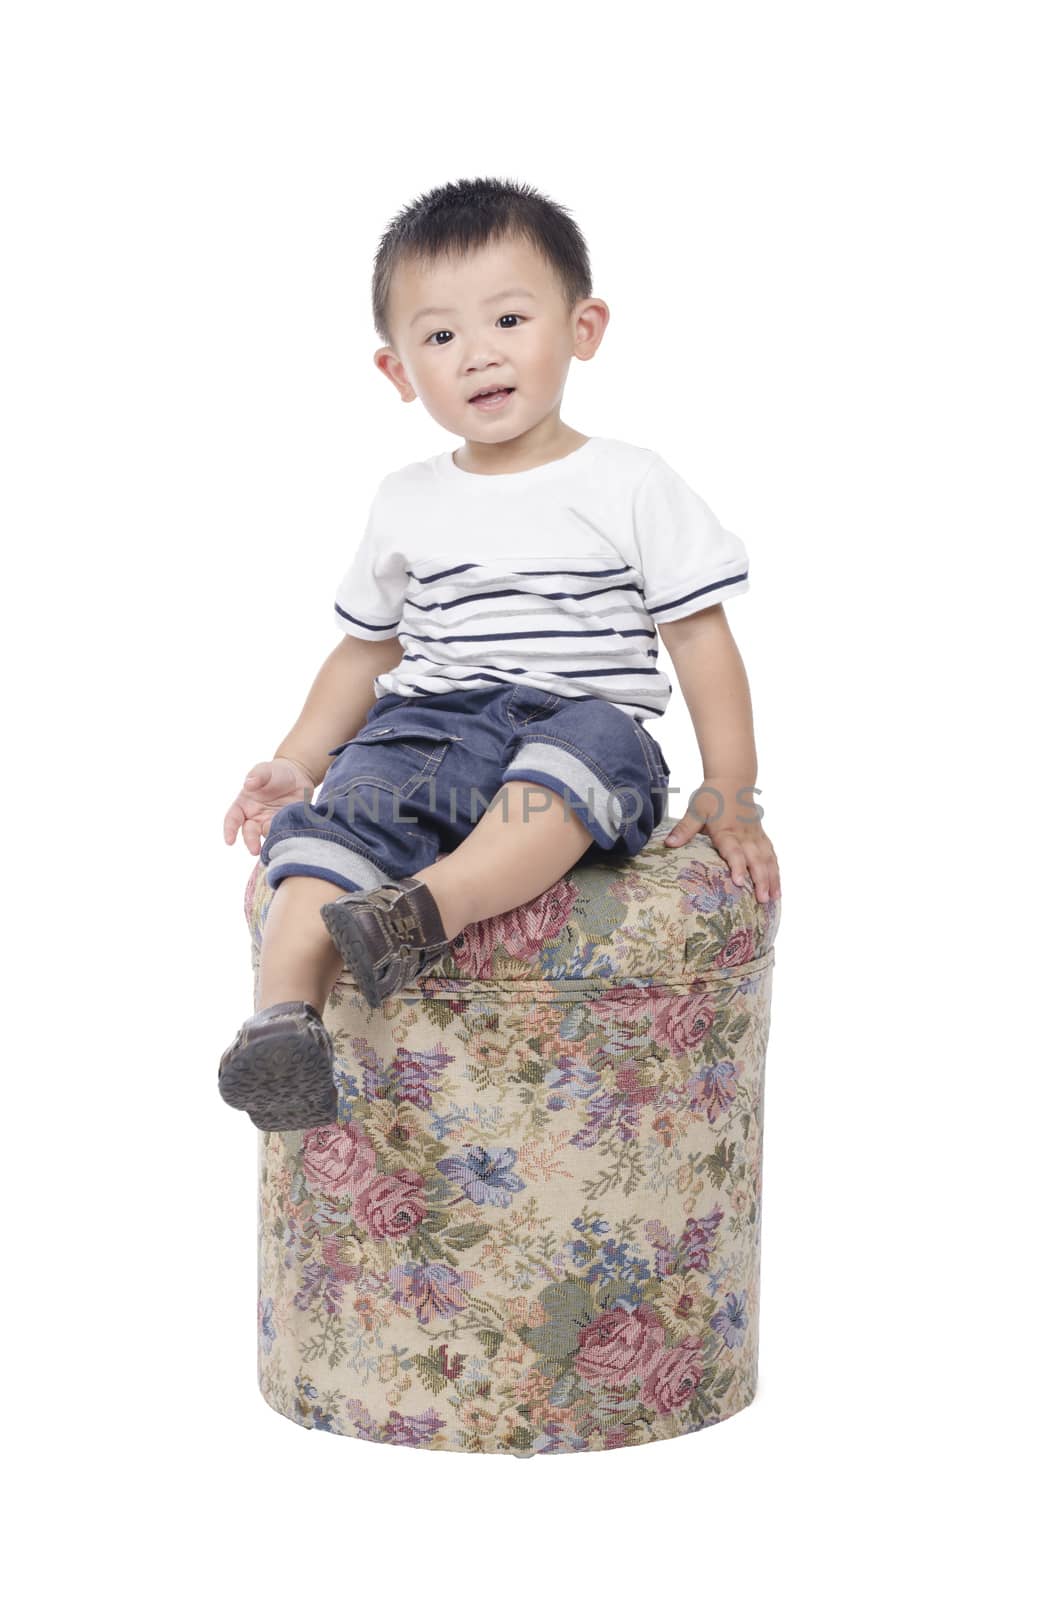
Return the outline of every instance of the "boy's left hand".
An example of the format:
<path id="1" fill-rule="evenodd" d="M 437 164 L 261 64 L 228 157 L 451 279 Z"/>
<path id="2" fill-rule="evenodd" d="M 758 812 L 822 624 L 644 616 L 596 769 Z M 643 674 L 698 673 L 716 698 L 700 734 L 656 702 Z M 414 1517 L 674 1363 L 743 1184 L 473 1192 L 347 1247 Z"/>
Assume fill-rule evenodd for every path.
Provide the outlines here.
<path id="1" fill-rule="evenodd" d="M 728 865 L 734 886 L 741 887 L 745 881 L 744 874 L 749 872 L 758 901 L 763 902 L 771 898 L 779 899 L 781 894 L 779 868 L 772 844 L 759 821 L 741 822 L 726 821 L 706 822 L 691 807 L 665 837 L 664 842 L 673 848 L 679 847 L 700 832 L 706 832 L 712 844 Z"/>

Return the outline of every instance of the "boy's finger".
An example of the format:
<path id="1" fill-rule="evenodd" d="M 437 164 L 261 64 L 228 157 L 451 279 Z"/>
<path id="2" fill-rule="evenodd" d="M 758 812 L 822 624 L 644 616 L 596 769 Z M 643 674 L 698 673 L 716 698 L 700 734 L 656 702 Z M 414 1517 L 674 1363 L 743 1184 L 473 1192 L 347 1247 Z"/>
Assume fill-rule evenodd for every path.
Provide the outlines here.
<path id="1" fill-rule="evenodd" d="M 761 869 L 753 845 L 749 845 L 744 848 L 743 868 L 748 886 L 753 892 L 757 891 L 759 874 Z"/>
<path id="2" fill-rule="evenodd" d="M 754 858 L 749 864 L 757 898 L 764 903 L 769 898 L 770 886 L 770 873 L 767 863 Z"/>
<path id="3" fill-rule="evenodd" d="M 686 813 L 677 822 L 665 837 L 665 843 L 682 844 L 688 839 L 700 831 L 702 825 L 700 819 Z"/>
<path id="4" fill-rule="evenodd" d="M 743 887 L 745 883 L 744 875 L 747 865 L 746 858 L 742 850 L 734 845 L 730 850 L 726 858 L 733 884 L 738 887 Z"/>
<path id="5" fill-rule="evenodd" d="M 232 843 L 245 817 L 244 810 L 235 802 L 224 816 L 223 829 L 226 842 Z"/>

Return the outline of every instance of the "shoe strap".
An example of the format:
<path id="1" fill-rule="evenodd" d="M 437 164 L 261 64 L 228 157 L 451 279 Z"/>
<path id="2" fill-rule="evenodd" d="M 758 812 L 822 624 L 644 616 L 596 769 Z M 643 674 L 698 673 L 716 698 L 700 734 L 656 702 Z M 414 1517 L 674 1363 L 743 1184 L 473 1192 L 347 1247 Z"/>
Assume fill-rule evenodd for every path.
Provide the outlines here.
<path id="1" fill-rule="evenodd" d="M 398 879 L 398 886 L 403 892 L 407 902 L 408 909 L 396 901 L 391 912 L 395 928 L 408 943 L 423 946 L 430 946 L 447 943 L 442 917 L 436 901 L 427 884 L 413 876 Z"/>
<path id="2" fill-rule="evenodd" d="M 323 1022 L 320 1014 L 311 1003 L 299 1000 L 276 1003 L 255 1013 L 254 1020 L 259 1021 L 269 1018 L 295 1014 L 306 1015 L 310 1016 L 319 1022 Z"/>

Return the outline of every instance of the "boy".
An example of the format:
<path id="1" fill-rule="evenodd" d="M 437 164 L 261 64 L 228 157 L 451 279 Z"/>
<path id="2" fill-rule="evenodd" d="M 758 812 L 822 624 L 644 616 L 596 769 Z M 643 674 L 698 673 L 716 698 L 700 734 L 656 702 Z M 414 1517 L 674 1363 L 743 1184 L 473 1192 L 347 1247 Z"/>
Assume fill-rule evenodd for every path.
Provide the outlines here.
<path id="1" fill-rule="evenodd" d="M 432 968 L 465 926 L 532 901 L 584 857 L 638 853 L 665 815 L 669 767 L 644 722 L 664 712 L 672 688 L 656 663 L 661 632 L 689 705 L 715 806 L 693 805 L 666 839 L 676 847 L 704 828 L 740 885 L 747 870 L 760 900 L 779 894 L 778 865 L 751 798 L 757 768 L 746 676 L 720 602 L 748 589 L 747 551 L 655 451 L 571 429 L 558 414 L 570 360 L 593 358 L 610 315 L 593 295 L 585 240 L 565 210 L 524 185 L 467 179 L 424 195 L 393 221 L 376 254 L 372 308 L 383 345 L 373 359 L 405 402 L 419 398 L 442 427 L 465 444 L 385 476 L 374 497 L 363 542 L 338 588 L 334 615 L 345 636 L 320 669 L 300 717 L 271 760 L 254 766 L 224 820 L 224 838 L 259 852 L 273 890 L 260 953 L 258 1011 L 245 1022 L 220 1061 L 219 1092 L 263 1129 L 300 1129 L 336 1118 L 333 1049 L 321 1012 L 345 964 L 372 1006 Z"/>

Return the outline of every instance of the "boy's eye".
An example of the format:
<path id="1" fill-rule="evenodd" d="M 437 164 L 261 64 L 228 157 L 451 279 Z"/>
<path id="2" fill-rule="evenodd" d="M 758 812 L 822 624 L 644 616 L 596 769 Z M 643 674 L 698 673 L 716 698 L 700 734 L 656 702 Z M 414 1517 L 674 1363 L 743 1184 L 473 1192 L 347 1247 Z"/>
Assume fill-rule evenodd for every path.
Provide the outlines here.
<path id="1" fill-rule="evenodd" d="M 443 343 L 449 343 L 453 336 L 451 330 L 438 330 L 427 337 L 425 343 L 430 344 L 436 340 L 442 339 Z M 498 318 L 498 322 L 505 323 L 520 322 L 524 319 L 521 314 L 507 313 Z"/>

